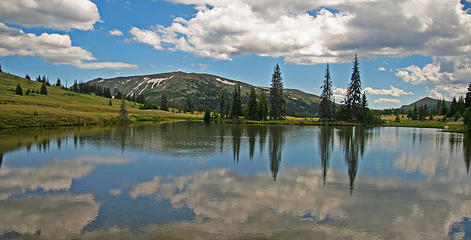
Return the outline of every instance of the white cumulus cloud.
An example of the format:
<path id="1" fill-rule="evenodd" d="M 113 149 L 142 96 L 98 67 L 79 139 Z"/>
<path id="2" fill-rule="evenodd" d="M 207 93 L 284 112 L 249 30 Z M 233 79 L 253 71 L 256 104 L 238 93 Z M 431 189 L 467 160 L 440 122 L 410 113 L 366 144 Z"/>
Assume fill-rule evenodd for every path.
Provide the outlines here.
<path id="1" fill-rule="evenodd" d="M 122 36 L 123 34 L 120 30 L 116 29 L 112 30 L 110 30 L 109 33 L 110 35 L 115 36 Z"/>
<path id="2" fill-rule="evenodd" d="M 189 52 L 196 56 L 227 60 L 246 54 L 255 54 L 260 56 L 283 57 L 287 63 L 298 64 L 341 63 L 350 61 L 356 52 L 361 58 L 388 57 L 399 58 L 416 54 L 440 59 L 441 64 L 444 58 L 456 67 L 445 70 L 443 63 L 438 69 L 435 63 L 422 69 L 412 66 L 398 70 L 397 76 L 413 84 L 418 84 L 428 80 L 439 87 L 449 84 L 458 84 L 457 80 L 446 82 L 446 79 L 471 78 L 471 72 L 464 70 L 471 60 L 469 41 L 471 37 L 471 15 L 466 12 L 459 0 L 403 0 L 399 1 L 381 0 L 329 0 L 309 1 L 289 0 L 285 1 L 265 0 L 256 1 L 246 0 L 231 1 L 227 0 L 168 0 L 169 2 L 194 6 L 196 13 L 187 19 L 175 17 L 169 26 L 155 25 L 148 29 L 133 28 L 134 41 L 151 45 L 156 49 L 165 49 Z M 455 94 L 447 91 L 447 95 Z M 381 67 L 380 71 L 387 70 Z"/>
<path id="3" fill-rule="evenodd" d="M 88 51 L 80 47 L 72 46 L 72 42 L 69 36 L 70 35 L 53 33 L 43 33 L 39 35 L 24 32 L 20 29 L 9 27 L 2 23 L 0 23 L 0 57 L 11 56 L 9 55 L 30 56 L 38 56 L 49 62 L 58 65 L 58 64 L 71 65 L 79 68 L 88 69 L 92 69 L 109 68 L 113 69 L 130 68 L 137 68 L 137 65 L 130 64 L 122 62 L 97 62 L 95 57 Z"/>
<path id="4" fill-rule="evenodd" d="M 385 71 L 387 70 L 383 67 L 379 67 L 378 70 L 381 71 Z"/>
<path id="5" fill-rule="evenodd" d="M 73 28 L 83 30 L 93 30 L 96 22 L 100 21 L 100 16 L 96 4 L 89 0 L 2 0 L 0 3 L 0 22 L 15 24 L 30 27 L 42 27 L 65 30 L 69 30 Z"/>
<path id="6" fill-rule="evenodd" d="M 399 99 L 385 98 L 379 98 L 372 101 L 375 103 L 400 103 L 401 101 Z"/>
<path id="7" fill-rule="evenodd" d="M 363 88 L 365 89 L 363 90 L 367 93 L 375 95 L 384 95 L 398 97 L 402 95 L 415 95 L 411 92 L 408 92 L 390 85 L 390 89 L 374 89 L 370 87 Z"/>

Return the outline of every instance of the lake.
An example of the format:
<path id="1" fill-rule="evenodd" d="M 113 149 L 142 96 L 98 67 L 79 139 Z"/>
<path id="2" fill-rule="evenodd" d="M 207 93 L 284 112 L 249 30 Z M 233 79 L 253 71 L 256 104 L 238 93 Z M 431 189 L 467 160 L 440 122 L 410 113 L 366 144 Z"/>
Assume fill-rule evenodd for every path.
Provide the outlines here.
<path id="1" fill-rule="evenodd" d="M 74 128 L 10 130 L 0 132 L 0 239 L 252 239 L 471 239 L 471 178 L 469 172 L 471 152 L 471 139 L 461 134 L 441 132 L 437 129 L 292 126 L 274 126 L 206 124 L 198 122 L 176 122 L 159 124 L 145 124 L 124 128 L 85 127 Z"/>

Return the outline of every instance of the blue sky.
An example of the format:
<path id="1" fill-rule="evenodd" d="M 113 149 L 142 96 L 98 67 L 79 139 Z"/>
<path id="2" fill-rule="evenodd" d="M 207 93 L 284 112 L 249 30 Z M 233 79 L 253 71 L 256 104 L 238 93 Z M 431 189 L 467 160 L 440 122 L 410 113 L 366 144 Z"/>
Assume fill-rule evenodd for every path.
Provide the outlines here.
<path id="1" fill-rule="evenodd" d="M 110 77 L 158 73 L 171 71 L 204 72 L 261 86 L 269 86 L 274 65 L 280 63 L 285 88 L 295 88 L 320 95 L 319 87 L 324 75 L 325 63 L 329 62 L 337 103 L 341 100 L 343 92 L 350 80 L 352 62 L 355 52 L 360 58 L 360 67 L 362 84 L 372 108 L 390 108 L 408 104 L 424 96 L 439 97 L 449 99 L 464 93 L 471 77 L 471 17 L 467 10 L 471 5 L 468 1 L 448 0 L 432 0 L 428 1 L 410 0 L 393 1 L 385 0 L 306 1 L 290 0 L 286 1 L 262 0 L 258 1 L 242 0 L 174 0 L 162 1 L 144 0 L 134 1 L 112 0 L 105 1 L 75 0 L 5 0 L 0 3 L 0 39 L 0 63 L 4 71 L 23 76 L 27 74 L 31 76 L 46 75 L 53 81 L 58 78 L 71 84 L 74 80 L 85 81 L 100 77 Z"/>

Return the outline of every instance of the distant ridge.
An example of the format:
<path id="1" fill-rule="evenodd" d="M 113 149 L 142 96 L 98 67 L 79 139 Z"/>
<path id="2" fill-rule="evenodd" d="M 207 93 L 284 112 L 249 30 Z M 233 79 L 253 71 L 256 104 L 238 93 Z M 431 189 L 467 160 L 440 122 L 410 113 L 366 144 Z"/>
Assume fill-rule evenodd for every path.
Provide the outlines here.
<path id="1" fill-rule="evenodd" d="M 400 107 L 401 110 L 406 111 L 410 109 L 414 109 L 415 106 L 420 107 L 427 105 L 427 109 L 429 110 L 433 109 L 437 109 L 438 101 L 440 100 L 428 97 L 424 97 L 424 98 L 418 100 L 408 105 L 404 105 Z M 448 108 L 450 106 L 451 102 L 447 101 L 445 101 Z"/>
<path id="2" fill-rule="evenodd" d="M 210 74 L 200 73 L 170 72 L 164 73 L 134 76 L 119 77 L 106 79 L 99 78 L 89 81 L 88 84 L 97 85 L 108 88 L 112 91 L 116 89 L 127 95 L 137 95 L 141 94 L 145 96 L 146 100 L 159 105 L 162 94 L 167 94 L 170 105 L 181 109 L 185 108 L 185 105 L 190 99 L 196 110 L 199 106 L 208 107 L 214 110 L 218 110 L 221 91 L 224 93 L 226 102 L 231 102 L 231 98 L 236 84 L 240 85 L 244 103 L 247 100 L 251 87 L 255 87 L 257 94 L 268 91 L 268 87 L 253 86 L 243 82 L 229 79 Z M 294 115 L 302 117 L 313 117 L 318 110 L 318 105 L 320 100 L 319 96 L 301 91 L 296 89 L 284 89 L 285 96 L 287 101 L 287 114 L 292 116 Z"/>

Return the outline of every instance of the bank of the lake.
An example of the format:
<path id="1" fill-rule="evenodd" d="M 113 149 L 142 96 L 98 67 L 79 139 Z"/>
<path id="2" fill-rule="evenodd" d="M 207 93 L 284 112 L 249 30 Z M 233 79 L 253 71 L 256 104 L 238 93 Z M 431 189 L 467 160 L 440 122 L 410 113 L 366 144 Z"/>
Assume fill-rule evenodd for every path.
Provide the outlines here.
<path id="1" fill-rule="evenodd" d="M 65 90 L 60 87 L 52 86 L 47 87 L 48 95 L 39 94 L 42 83 L 30 80 L 6 73 L 0 73 L 0 129 L 13 128 L 71 126 L 96 125 L 106 126 L 119 124 L 120 99 L 111 99 L 99 96 L 78 93 Z M 169 111 L 153 110 L 139 110 L 141 104 L 125 101 L 131 122 L 153 122 L 176 121 L 203 121 L 203 112 L 184 113 L 175 108 Z M 453 132 L 465 132 L 465 125 L 461 122 L 442 122 L 439 117 L 437 120 L 413 121 L 401 116 L 400 122 L 393 121 L 390 116 L 383 116 L 384 122 L 383 126 L 428 128 L 438 128 Z M 228 119 L 223 122 L 228 123 L 257 124 L 272 125 L 318 125 L 341 126 L 354 126 L 359 124 L 341 121 L 329 122 L 320 122 L 318 118 L 302 118 L 288 117 L 284 120 L 255 121 L 242 119 L 237 121 Z M 23 90 L 23 95 L 17 95 L 14 90 L 19 83 Z M 35 92 L 25 96 L 27 90 Z"/>

